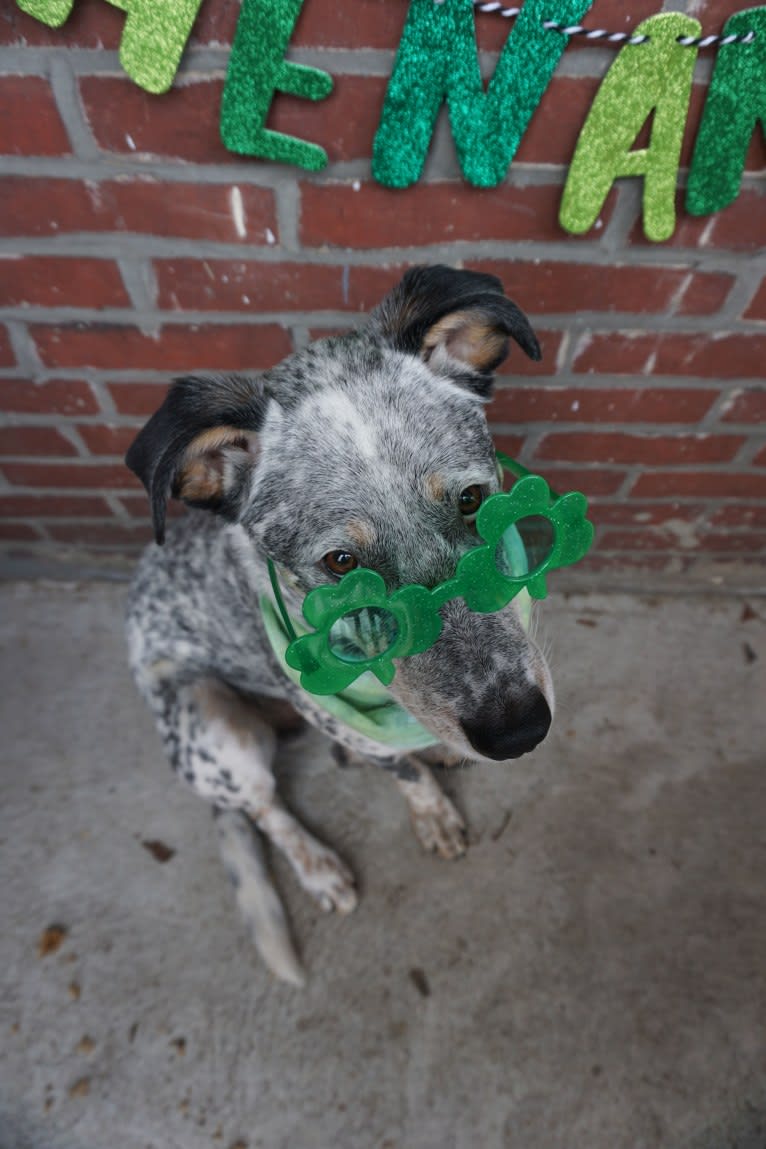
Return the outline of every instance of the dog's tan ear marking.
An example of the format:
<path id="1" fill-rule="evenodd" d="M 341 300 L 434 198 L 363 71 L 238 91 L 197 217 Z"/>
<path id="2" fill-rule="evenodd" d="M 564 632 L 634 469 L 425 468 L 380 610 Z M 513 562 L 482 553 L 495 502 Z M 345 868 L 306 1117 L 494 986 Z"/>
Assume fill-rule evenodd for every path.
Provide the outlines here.
<path id="1" fill-rule="evenodd" d="M 173 484 L 172 493 L 174 497 L 196 504 L 213 504 L 223 498 L 227 485 L 227 464 L 243 461 L 243 452 L 255 456 L 257 452 L 257 438 L 233 427 L 218 427 L 202 433 L 189 444 L 180 460 Z"/>
<path id="2" fill-rule="evenodd" d="M 171 495 L 197 506 L 202 506 L 232 518 L 236 517 L 257 452 L 258 435 L 268 402 L 262 382 L 235 376 L 221 377 L 188 377 L 176 380 L 171 386 L 162 405 L 141 431 L 127 453 L 126 464 L 144 482 L 150 497 L 155 534 L 158 543 L 163 542 L 167 500 Z"/>
<path id="3" fill-rule="evenodd" d="M 421 353 L 426 362 L 430 360 L 435 350 L 441 347 L 453 358 L 483 373 L 493 370 L 494 366 L 505 357 L 507 350 L 507 337 L 493 325 L 492 320 L 479 312 L 459 311 L 446 316 L 429 329 L 423 341 Z"/>
<path id="4" fill-rule="evenodd" d="M 540 348 L 527 318 L 513 302 L 505 297 L 501 282 L 494 276 L 441 266 L 411 268 L 371 316 L 371 326 L 378 329 L 385 341 L 398 350 L 419 356 L 432 366 L 446 371 L 475 393 L 487 397 L 491 390 L 491 375 L 507 354 L 509 340 L 514 339 L 531 359 L 540 359 Z"/>

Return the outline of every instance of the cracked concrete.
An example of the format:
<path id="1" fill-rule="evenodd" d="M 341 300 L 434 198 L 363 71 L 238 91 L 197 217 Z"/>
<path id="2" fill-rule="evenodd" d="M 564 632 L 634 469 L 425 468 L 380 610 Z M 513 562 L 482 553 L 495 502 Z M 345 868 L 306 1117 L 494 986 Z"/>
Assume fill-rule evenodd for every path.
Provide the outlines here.
<path id="1" fill-rule="evenodd" d="M 766 601 L 719 598 L 656 599 L 594 595 L 553 598 L 543 611 L 560 702 L 554 731 L 539 752 L 509 768 L 474 768 L 442 779 L 469 820 L 472 845 L 466 859 L 450 864 L 420 854 L 392 780 L 371 768 L 336 766 L 318 735 L 292 747 L 282 766 L 285 793 L 304 819 L 349 861 L 359 878 L 362 905 L 348 920 L 327 919 L 301 894 L 280 858 L 273 864 L 310 977 L 303 992 L 275 983 L 257 961 L 240 926 L 216 851 L 209 811 L 169 775 L 155 733 L 127 675 L 121 639 L 122 585 L 17 584 L 1 586 L 2 691 L 0 1017 L 0 1146 L 4 1149 L 243 1149 L 764 1149 L 766 1125 Z"/>

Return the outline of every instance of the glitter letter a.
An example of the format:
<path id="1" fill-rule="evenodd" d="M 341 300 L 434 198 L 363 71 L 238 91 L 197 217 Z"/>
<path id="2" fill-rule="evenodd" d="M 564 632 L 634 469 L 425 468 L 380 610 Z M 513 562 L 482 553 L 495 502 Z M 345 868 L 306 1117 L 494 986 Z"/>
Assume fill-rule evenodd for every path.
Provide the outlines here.
<path id="1" fill-rule="evenodd" d="M 314 100 L 323 99 L 330 94 L 333 84 L 331 76 L 324 71 L 285 60 L 284 54 L 304 0 L 243 0 L 223 94 L 220 127 L 222 142 L 231 151 L 283 163 L 292 163 L 310 170 L 319 170 L 327 164 L 327 155 L 320 146 L 266 128 L 265 123 L 275 91 Z"/>
<path id="2" fill-rule="evenodd" d="M 560 224 L 568 231 L 580 234 L 592 228 L 615 179 L 625 176 L 644 176 L 643 210 L 645 235 L 652 241 L 662 241 L 671 237 L 675 226 L 675 191 L 682 142 L 697 50 L 677 43 L 678 36 L 699 36 L 700 26 L 696 20 L 674 12 L 655 16 L 641 23 L 635 32 L 650 37 L 646 43 L 624 46 L 603 80 L 581 131 L 570 168 L 560 210 Z M 640 130 L 652 112 L 651 139 L 647 149 L 630 150 Z"/>
<path id="3" fill-rule="evenodd" d="M 503 180 L 530 119 L 540 101 L 568 41 L 560 32 L 542 27 L 545 19 L 567 23 L 578 22 L 591 6 L 592 0 L 526 0 L 504 47 L 489 86 L 485 93 L 478 58 L 472 0 L 412 0 L 375 140 L 372 171 L 376 181 L 394 187 L 410 186 L 420 178 L 440 106 L 446 100 L 460 165 L 466 180 L 477 186 L 496 186 Z"/>
<path id="4" fill-rule="evenodd" d="M 108 0 L 112 5 L 126 12 L 127 17 L 120 45 L 120 61 L 126 73 L 141 87 L 154 94 L 163 93 L 171 87 L 185 46 L 202 0 Z M 66 21 L 74 5 L 74 0 L 16 0 L 19 8 L 48 26 L 59 27 Z"/>
<path id="5" fill-rule="evenodd" d="M 749 32 L 755 33 L 755 39 L 749 44 L 738 43 L 721 46 L 708 92 L 701 124 L 695 144 L 685 203 L 686 210 L 695 215 L 714 213 L 724 208 L 738 196 L 749 144 L 758 120 L 766 133 L 766 7 L 741 11 L 729 19 L 724 28 L 724 35 L 745 35 Z"/>

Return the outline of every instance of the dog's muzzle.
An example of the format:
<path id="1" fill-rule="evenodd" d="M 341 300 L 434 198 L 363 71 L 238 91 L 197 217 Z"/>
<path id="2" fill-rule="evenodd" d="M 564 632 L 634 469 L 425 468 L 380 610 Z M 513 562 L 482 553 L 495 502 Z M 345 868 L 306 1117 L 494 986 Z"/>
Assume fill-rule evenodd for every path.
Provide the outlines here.
<path id="1" fill-rule="evenodd" d="M 472 747 L 483 757 L 498 761 L 515 759 L 532 750 L 546 737 L 552 721 L 551 711 L 543 693 L 534 686 L 523 698 L 511 701 L 499 699 L 495 696 L 481 705 L 477 712 L 460 723 Z"/>

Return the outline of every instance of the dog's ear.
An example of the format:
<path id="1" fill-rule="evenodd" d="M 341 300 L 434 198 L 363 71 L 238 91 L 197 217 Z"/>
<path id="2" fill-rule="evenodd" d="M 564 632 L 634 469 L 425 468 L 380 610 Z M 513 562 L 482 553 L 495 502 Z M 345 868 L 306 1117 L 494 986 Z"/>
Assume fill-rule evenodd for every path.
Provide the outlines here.
<path id="1" fill-rule="evenodd" d="M 171 495 L 193 505 L 217 511 L 230 518 L 235 518 L 258 451 L 258 435 L 268 401 L 260 381 L 238 377 L 201 377 L 189 376 L 173 382 L 162 405 L 138 435 L 126 454 L 126 464 L 141 480 L 149 493 L 155 536 L 158 543 L 163 543 L 167 501 Z"/>
<path id="2" fill-rule="evenodd" d="M 372 320 L 387 342 L 396 349 L 419 356 L 436 368 L 444 368 L 482 396 L 488 396 L 491 389 L 491 374 L 507 355 L 509 339 L 514 339 L 532 360 L 540 360 L 539 344 L 525 315 L 512 301 L 506 298 L 501 281 L 491 275 L 439 266 L 419 266 L 408 271 L 398 286 L 387 296 L 373 313 Z"/>

